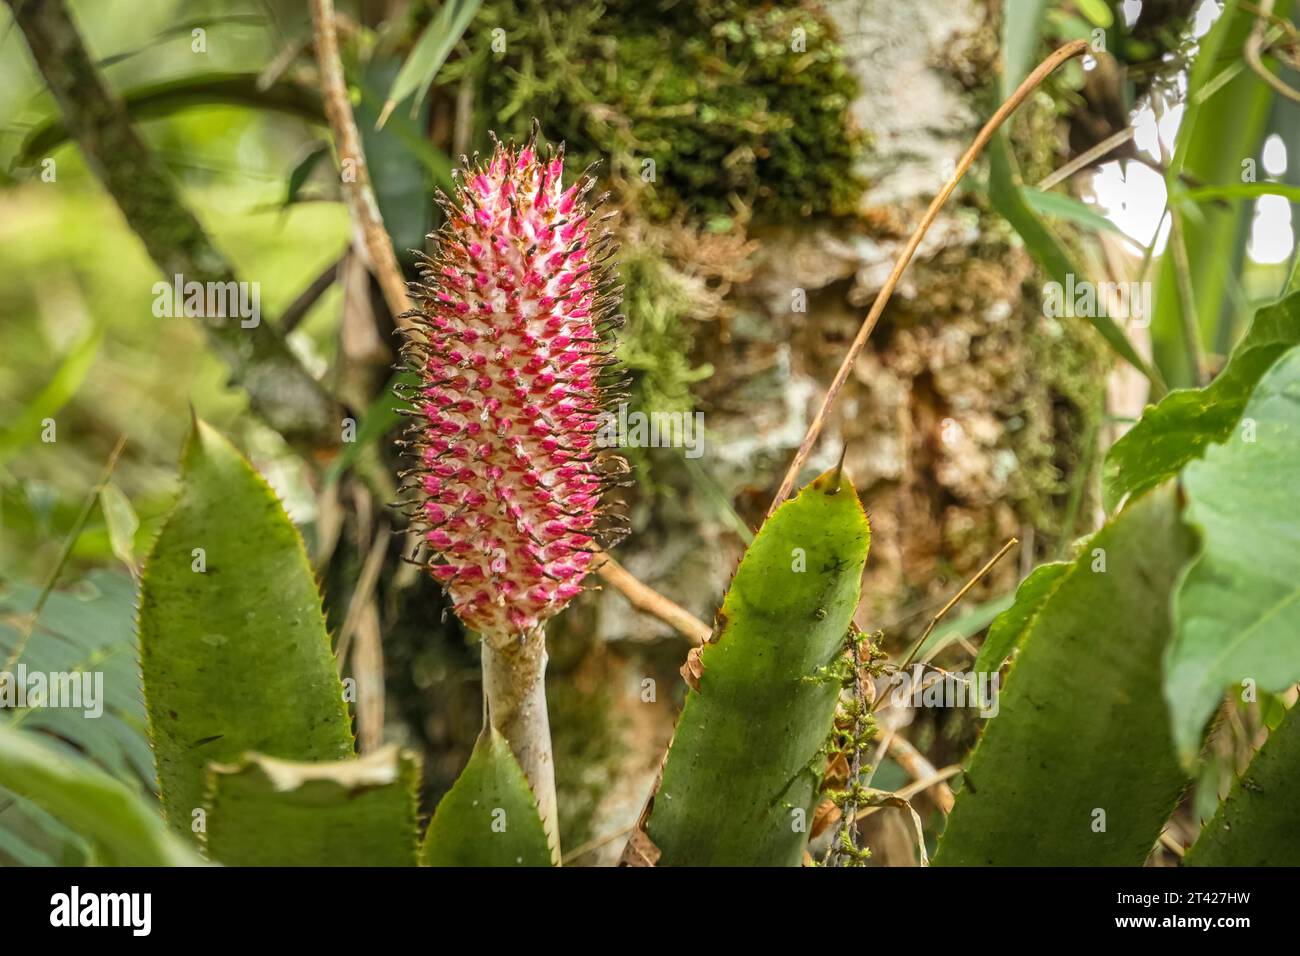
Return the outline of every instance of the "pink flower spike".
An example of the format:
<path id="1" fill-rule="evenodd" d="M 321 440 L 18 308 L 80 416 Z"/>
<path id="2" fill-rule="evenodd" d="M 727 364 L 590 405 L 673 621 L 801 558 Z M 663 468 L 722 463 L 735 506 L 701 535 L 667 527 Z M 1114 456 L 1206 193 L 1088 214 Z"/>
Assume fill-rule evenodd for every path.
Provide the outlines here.
<path id="1" fill-rule="evenodd" d="M 433 236 L 434 251 L 414 291 L 418 334 L 405 349 L 423 414 L 412 417 L 410 439 L 418 467 L 407 482 L 429 550 L 430 573 L 446 587 L 454 611 L 468 628 L 495 639 L 534 633 L 582 590 L 601 513 L 605 474 L 600 465 L 601 452 L 591 440 L 604 411 L 600 380 L 612 361 L 607 328 L 616 325 L 616 302 L 607 291 L 613 271 L 605 251 L 608 234 L 598 234 L 586 196 L 593 183 L 588 175 L 564 187 L 562 151 L 539 154 L 533 138 L 521 148 L 497 144 L 490 159 L 462 172 L 442 230 Z"/>

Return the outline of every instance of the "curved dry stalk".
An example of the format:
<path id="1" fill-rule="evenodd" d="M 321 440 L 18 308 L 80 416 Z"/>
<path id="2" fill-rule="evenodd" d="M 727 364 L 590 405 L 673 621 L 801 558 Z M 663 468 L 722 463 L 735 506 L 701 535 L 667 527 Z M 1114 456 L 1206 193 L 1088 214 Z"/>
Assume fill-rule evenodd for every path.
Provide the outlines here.
<path id="1" fill-rule="evenodd" d="M 605 552 L 600 551 L 591 566 L 604 580 L 621 593 L 634 608 L 655 617 L 668 625 L 696 645 L 704 644 L 713 632 L 709 626 L 684 608 L 640 581 Z"/>
<path id="2" fill-rule="evenodd" d="M 966 172 L 1001 126 L 1037 86 L 1062 64 L 1088 51 L 1088 41 L 1076 40 L 1057 49 L 1035 68 L 981 129 L 972 144 L 958 162 L 953 174 L 933 200 L 899 256 L 850 347 L 803 439 L 766 514 L 769 518 L 789 495 L 825 424 L 831 409 L 853 366 L 880 318 L 897 284 L 928 230 Z"/>
<path id="3" fill-rule="evenodd" d="M 1270 20 L 1277 20 L 1273 15 L 1274 0 L 1261 0 L 1256 15 L 1256 20 L 1244 46 L 1243 57 L 1250 68 L 1255 73 L 1277 93 L 1295 102 L 1300 102 L 1300 92 L 1285 83 L 1263 63 L 1262 55 L 1266 40 L 1266 26 Z M 1282 21 L 1277 24 L 1285 29 L 1289 25 Z"/>
<path id="4" fill-rule="evenodd" d="M 403 317 L 411 308 L 406 282 L 398 265 L 391 239 L 385 229 L 369 176 L 368 169 L 351 105 L 339 51 L 333 0 L 312 0 L 311 6 L 314 28 L 314 43 L 326 116 L 332 132 L 342 171 L 341 185 L 352 222 L 359 232 L 369 265 L 381 288 L 386 304 L 400 328 L 408 323 Z"/>

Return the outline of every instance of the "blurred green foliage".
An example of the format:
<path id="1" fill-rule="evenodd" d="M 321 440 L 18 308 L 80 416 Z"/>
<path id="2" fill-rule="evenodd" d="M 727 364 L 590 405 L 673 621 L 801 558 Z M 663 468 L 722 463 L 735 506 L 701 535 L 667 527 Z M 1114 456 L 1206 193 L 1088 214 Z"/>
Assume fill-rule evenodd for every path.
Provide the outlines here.
<path id="1" fill-rule="evenodd" d="M 163 279 L 73 145 L 63 144 L 51 153 L 53 181 L 41 177 L 47 167 L 16 168 L 12 164 L 28 131 L 58 113 L 30 61 L 22 33 L 7 24 L 0 39 L 0 167 L 13 178 L 0 192 L 0 313 L 5 317 L 0 358 L 0 579 L 38 580 L 49 570 L 83 498 L 120 433 L 129 441 L 114 478 L 141 517 L 140 544 L 151 538 L 174 490 L 174 462 L 193 406 L 206 418 L 235 433 L 269 473 L 297 518 L 310 518 L 313 506 L 302 492 L 302 466 L 277 436 L 245 414 L 246 398 L 226 385 L 227 369 L 209 350 L 195 322 L 153 316 L 153 284 Z M 272 322 L 314 277 L 341 253 L 348 240 L 346 212 L 340 203 L 312 201 L 331 172 L 319 163 L 297 204 L 281 208 L 292 169 L 322 133 L 307 120 L 228 106 L 191 106 L 139 126 L 183 188 L 184 198 L 246 280 L 260 283 L 263 321 Z M 277 53 L 283 21 L 273 26 L 263 5 L 175 2 L 75 3 L 74 13 L 109 82 L 119 90 L 197 73 L 258 72 Z M 334 358 L 339 292 L 328 291 L 290 336 L 290 344 L 317 374 Z M 111 561 L 110 539 L 97 510 L 72 553 L 75 567 Z M 194 51 L 191 25 L 204 22 L 206 52 Z M 43 424 L 54 418 L 53 442 Z"/>

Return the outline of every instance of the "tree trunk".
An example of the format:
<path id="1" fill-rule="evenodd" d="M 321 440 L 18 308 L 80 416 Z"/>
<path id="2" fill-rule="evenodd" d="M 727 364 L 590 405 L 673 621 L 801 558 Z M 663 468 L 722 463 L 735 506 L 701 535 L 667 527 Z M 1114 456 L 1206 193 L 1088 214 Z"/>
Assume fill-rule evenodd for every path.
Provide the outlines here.
<path id="1" fill-rule="evenodd" d="M 842 449 L 874 528 L 857 623 L 866 630 L 882 629 L 894 654 L 921 631 L 935 610 L 1013 534 L 1022 540 L 1019 559 L 1004 560 L 966 600 L 968 605 L 1008 592 L 1032 563 L 1074 538 L 1083 507 L 1071 505 L 1071 482 L 1082 482 L 1081 501 L 1089 501 L 1094 470 L 1083 454 L 1089 424 L 1099 416 L 1108 360 L 1091 329 L 1045 318 L 1036 268 L 1000 218 L 959 192 L 935 222 L 847 384 L 801 484 L 836 463 Z M 995 106 L 999 4 L 978 0 L 840 0 L 827 5 L 841 29 L 841 46 L 862 87 L 852 112 L 872 142 L 862 161 L 869 184 L 856 218 L 786 224 L 750 234 L 759 241 L 751 278 L 734 289 L 732 320 L 699 327 L 695 361 L 711 363 L 715 373 L 695 388 L 709 434 L 702 466 L 747 525 L 755 529 L 835 370 L 913 226 Z M 658 509 L 654 526 L 629 538 L 616 553 L 627 569 L 709 622 L 744 548 L 732 526 L 703 504 L 699 487 L 681 487 L 676 500 Z M 640 641 L 668 630 L 605 593 L 593 628 L 607 640 Z M 1017 122 L 1016 144 L 1051 166 L 1058 152 L 1054 115 L 1031 104 Z M 635 746 L 624 759 L 637 767 L 636 786 L 649 787 L 656 767 Z M 619 814 L 629 805 L 622 784 L 605 805 Z M 966 728 L 948 746 L 957 754 L 974 728 Z M 632 673 L 655 672 L 642 657 L 628 666 Z M 603 833 L 627 821 L 610 818 L 594 828 Z M 672 706 L 660 705 L 659 717 L 671 727 Z"/>

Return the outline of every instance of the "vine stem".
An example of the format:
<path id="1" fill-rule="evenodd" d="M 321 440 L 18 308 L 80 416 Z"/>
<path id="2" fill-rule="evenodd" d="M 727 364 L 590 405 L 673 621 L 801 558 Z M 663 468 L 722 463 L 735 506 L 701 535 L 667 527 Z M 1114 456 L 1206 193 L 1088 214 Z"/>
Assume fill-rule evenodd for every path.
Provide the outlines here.
<path id="1" fill-rule="evenodd" d="M 1033 70 L 987 122 L 958 162 L 953 174 L 933 200 L 899 256 L 853 341 L 799 447 L 768 510 L 769 518 L 789 495 L 824 427 L 832 407 L 851 370 L 887 305 L 897 284 L 928 230 L 965 174 L 1001 126 L 1029 95 L 1053 72 L 1065 62 L 1089 51 L 1088 40 L 1076 40 L 1057 49 Z"/>
<path id="2" fill-rule="evenodd" d="M 847 781 L 847 793 L 839 824 L 836 828 L 823 861 L 823 865 L 844 865 L 846 860 L 854 860 L 858 850 L 856 825 L 860 787 L 862 739 L 865 729 L 866 704 L 862 683 L 859 637 L 855 635 L 850 638 L 854 684 L 853 689 L 855 708 L 850 730 L 853 748 Z"/>

